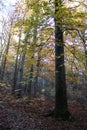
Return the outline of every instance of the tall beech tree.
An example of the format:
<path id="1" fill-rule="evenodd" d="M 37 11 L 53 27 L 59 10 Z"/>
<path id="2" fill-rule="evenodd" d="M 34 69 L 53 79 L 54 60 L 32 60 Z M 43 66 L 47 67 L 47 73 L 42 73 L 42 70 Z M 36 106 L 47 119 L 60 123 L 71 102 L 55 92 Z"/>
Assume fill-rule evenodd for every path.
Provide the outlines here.
<path id="1" fill-rule="evenodd" d="M 63 5 L 62 0 L 55 0 L 55 93 L 56 91 L 55 98 L 55 111 L 54 109 L 55 116 L 62 118 L 69 119 L 71 118 L 71 116 L 68 110 L 67 98 L 66 83 L 65 69 L 64 60 L 64 45 L 63 36 L 64 28 L 66 28 L 64 29 L 68 31 L 70 30 L 74 31 L 74 30 L 78 31 L 76 30 L 82 30 L 82 28 L 86 28 L 86 26 L 82 21 L 82 19 L 86 18 L 86 16 L 84 12 L 79 12 L 79 10 L 74 13 L 72 9 L 67 8 L 66 9 Z M 65 10 L 63 9 L 65 8 Z M 83 16 L 84 14 L 84 18 Z M 66 16 L 68 17 L 65 17 Z"/>
<path id="2" fill-rule="evenodd" d="M 56 91 L 55 98 L 55 108 L 54 112 L 56 117 L 63 118 L 69 118 L 70 114 L 68 111 L 67 99 L 66 88 L 65 70 L 64 61 L 64 49 L 63 36 L 62 25 L 62 21 L 56 18 L 55 19 L 55 93 Z M 55 15 L 59 13 L 58 7 L 63 5 L 60 4 L 62 3 L 61 0 L 55 0 Z"/>

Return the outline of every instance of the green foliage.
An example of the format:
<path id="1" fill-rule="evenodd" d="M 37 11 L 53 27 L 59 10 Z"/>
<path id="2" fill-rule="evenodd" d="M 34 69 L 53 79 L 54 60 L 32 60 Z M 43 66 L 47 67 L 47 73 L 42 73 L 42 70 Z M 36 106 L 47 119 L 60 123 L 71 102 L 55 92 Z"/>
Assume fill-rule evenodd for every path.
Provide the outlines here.
<path id="1" fill-rule="evenodd" d="M 62 21 L 62 28 L 80 28 L 78 29 L 86 28 L 87 24 L 85 22 L 87 17 L 87 13 L 85 12 L 86 13 L 82 12 L 73 12 L 73 10 L 70 10 L 72 9 L 65 7 L 67 6 L 62 5 L 58 6 L 59 7 L 55 10 L 59 10 L 58 11 L 54 17 L 57 19 L 58 23 L 58 25 L 60 25 Z"/>

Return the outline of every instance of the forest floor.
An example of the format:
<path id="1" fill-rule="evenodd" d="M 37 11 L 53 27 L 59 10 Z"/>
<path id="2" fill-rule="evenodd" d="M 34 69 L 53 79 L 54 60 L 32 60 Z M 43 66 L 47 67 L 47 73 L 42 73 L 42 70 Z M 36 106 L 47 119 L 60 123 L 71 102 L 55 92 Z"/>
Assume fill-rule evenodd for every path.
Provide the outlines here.
<path id="1" fill-rule="evenodd" d="M 41 98 L 32 99 L 31 101 L 26 100 L 26 97 L 18 99 L 16 99 L 12 96 L 11 95 L 9 88 L 5 87 L 0 87 L 0 130 L 87 130 L 87 105 L 83 105 L 77 102 L 73 101 L 74 102 L 69 102 L 69 109 L 71 113 L 75 118 L 76 119 L 74 122 L 66 121 L 57 120 L 57 119 L 51 117 L 47 117 L 43 116 L 43 114 L 53 109 L 54 105 L 54 101 Z"/>

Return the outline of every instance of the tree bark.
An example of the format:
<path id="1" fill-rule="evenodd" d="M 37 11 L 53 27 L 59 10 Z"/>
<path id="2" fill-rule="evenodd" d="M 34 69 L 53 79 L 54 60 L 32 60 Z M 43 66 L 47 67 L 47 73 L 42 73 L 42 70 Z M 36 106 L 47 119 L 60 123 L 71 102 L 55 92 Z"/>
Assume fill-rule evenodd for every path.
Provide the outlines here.
<path id="1" fill-rule="evenodd" d="M 5 52 L 5 56 L 4 61 L 2 65 L 1 72 L 1 81 L 3 81 L 5 72 L 6 65 L 8 52 L 9 51 L 9 47 L 11 38 L 11 34 L 9 33 L 8 41 L 7 46 Z"/>
<path id="2" fill-rule="evenodd" d="M 17 87 L 18 74 L 18 56 L 20 55 L 18 55 L 20 47 L 21 37 L 21 31 L 20 29 L 19 41 L 17 51 L 17 55 L 15 60 L 14 73 L 13 83 L 12 90 L 12 94 L 15 95 L 15 91 Z"/>
<path id="3" fill-rule="evenodd" d="M 65 71 L 64 60 L 64 51 L 63 36 L 62 27 L 61 23 L 62 24 L 60 20 L 59 22 L 59 20 L 55 18 L 55 93 L 56 91 L 55 96 L 55 108 L 54 113 L 55 111 L 55 116 L 62 118 L 69 118 L 66 116 L 69 116 L 67 101 L 66 85 Z M 55 0 L 55 14 L 58 14 L 58 5 L 62 4 L 61 3 L 61 0 Z M 60 23 L 60 27 L 58 24 L 56 23 Z"/>
<path id="4" fill-rule="evenodd" d="M 26 55 L 27 47 L 27 40 L 26 40 L 23 53 L 21 54 L 20 59 L 19 69 L 18 74 L 18 83 L 19 95 L 21 98 L 22 94 L 22 89 L 21 91 L 22 87 L 22 84 L 21 83 L 23 80 L 23 76 L 24 68 L 24 64 Z"/>
<path id="5" fill-rule="evenodd" d="M 27 93 L 30 100 L 31 98 L 31 97 L 32 91 L 31 93 L 32 89 L 32 85 L 33 73 L 33 65 L 32 63 L 30 70 L 29 79 L 27 89 Z"/>
<path id="6" fill-rule="evenodd" d="M 36 75 L 35 79 L 34 92 L 34 97 L 38 96 L 37 95 L 38 87 L 38 80 L 40 68 L 40 62 L 41 58 L 40 54 L 41 48 L 39 51 L 38 49 L 38 54 L 36 67 Z"/>

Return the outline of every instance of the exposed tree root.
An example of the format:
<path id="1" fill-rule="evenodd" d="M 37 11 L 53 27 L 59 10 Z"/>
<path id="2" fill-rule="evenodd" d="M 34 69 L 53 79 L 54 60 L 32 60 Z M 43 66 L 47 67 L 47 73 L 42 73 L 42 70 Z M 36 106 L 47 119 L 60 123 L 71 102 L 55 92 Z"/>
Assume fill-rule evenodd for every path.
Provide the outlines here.
<path id="1" fill-rule="evenodd" d="M 62 120 L 67 121 L 65 120 L 72 122 L 74 122 L 76 119 L 71 115 L 69 111 L 67 111 L 63 113 L 57 113 L 53 110 L 54 111 L 50 111 L 48 112 L 43 114 L 43 116 L 47 117 L 52 116 L 54 118 L 59 119 L 57 120 Z"/>

